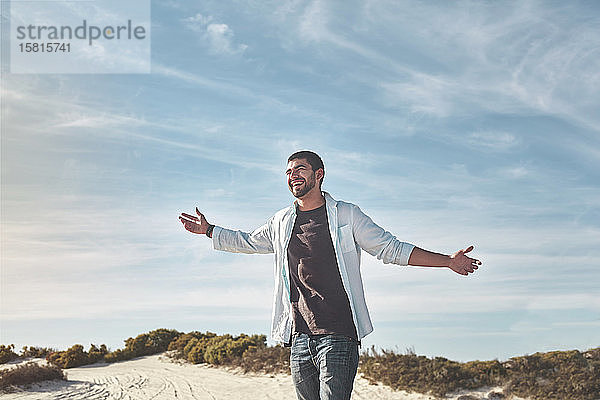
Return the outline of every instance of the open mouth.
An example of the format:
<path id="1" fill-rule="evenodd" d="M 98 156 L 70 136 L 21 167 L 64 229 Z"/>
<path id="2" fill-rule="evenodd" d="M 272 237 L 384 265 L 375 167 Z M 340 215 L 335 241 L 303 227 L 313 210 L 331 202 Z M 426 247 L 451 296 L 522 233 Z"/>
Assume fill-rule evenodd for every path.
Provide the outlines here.
<path id="1" fill-rule="evenodd" d="M 304 183 L 304 180 L 302 179 L 295 179 L 290 182 L 290 185 L 293 187 L 299 186 Z"/>

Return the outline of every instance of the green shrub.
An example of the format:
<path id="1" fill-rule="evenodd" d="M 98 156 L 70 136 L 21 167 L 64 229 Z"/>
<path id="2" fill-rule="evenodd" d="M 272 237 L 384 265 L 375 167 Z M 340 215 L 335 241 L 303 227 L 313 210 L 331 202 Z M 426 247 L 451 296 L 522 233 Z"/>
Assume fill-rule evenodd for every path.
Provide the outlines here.
<path id="1" fill-rule="evenodd" d="M 65 351 L 52 352 L 46 356 L 46 360 L 52 364 L 62 368 L 72 368 L 95 363 L 103 360 L 108 351 L 106 345 L 102 344 L 99 348 L 92 344 L 88 352 L 85 352 L 82 345 L 77 344 Z"/>
<path id="2" fill-rule="evenodd" d="M 169 344 L 168 350 L 172 352 L 170 356 L 180 359 L 184 359 L 196 364 L 204 362 L 204 351 L 211 339 L 217 337 L 216 333 L 209 332 L 203 333 L 196 331 L 179 336 Z"/>
<path id="3" fill-rule="evenodd" d="M 172 341 L 176 339 L 183 334 L 175 330 L 162 329 L 158 329 L 153 331 L 139 335 L 135 338 L 129 338 L 125 340 L 125 348 L 105 355 L 104 360 L 109 363 L 114 362 L 127 360 L 138 357 L 160 353 L 166 351 Z"/>
<path id="4" fill-rule="evenodd" d="M 206 346 L 200 345 L 199 340 L 194 338 L 190 341 L 186 347 L 186 360 L 192 363 L 196 364 L 205 362 L 204 353 Z"/>
<path id="5" fill-rule="evenodd" d="M 45 366 L 32 362 L 30 362 L 13 368 L 0 370 L 0 390 L 5 392 L 10 390 L 12 386 L 29 384 L 47 380 L 62 379 L 66 379 L 63 372 L 59 367 L 53 366 Z"/>
<path id="6" fill-rule="evenodd" d="M 156 354 L 167 350 L 169 345 L 173 339 L 178 337 L 182 334 L 175 330 L 160 329 L 139 335 L 135 338 L 130 338 L 125 341 L 125 348 L 137 356 Z"/>
<path id="7" fill-rule="evenodd" d="M 232 341 L 230 338 L 223 338 L 220 340 L 216 340 L 210 343 L 206 348 L 204 355 L 204 359 L 207 363 L 212 364 L 218 365 L 223 363 L 229 359 L 227 355 L 227 351 L 228 347 L 231 347 Z"/>
<path id="8" fill-rule="evenodd" d="M 50 353 L 46 358 L 48 362 L 61 368 L 71 368 L 89 364 L 89 360 L 88 353 L 85 352 L 83 346 L 79 344 L 77 344 L 65 351 Z"/>
<path id="9" fill-rule="evenodd" d="M 20 357 L 23 358 L 30 358 L 28 357 L 37 358 L 44 358 L 53 352 L 56 352 L 56 350 L 48 348 L 37 347 L 31 346 L 30 347 L 24 346 L 22 349 Z"/>
<path id="10" fill-rule="evenodd" d="M 124 349 L 119 349 L 117 350 L 109 353 L 104 356 L 104 361 L 108 363 L 112 363 L 116 362 L 129 360 L 136 357 L 131 351 Z"/>
<path id="11" fill-rule="evenodd" d="M 171 352 L 173 352 L 172 355 L 175 358 L 185 358 L 185 348 L 189 343 L 193 339 L 197 339 L 197 332 L 186 333 L 181 335 L 174 340 L 169 344 L 168 349 Z"/>
<path id="12" fill-rule="evenodd" d="M 235 337 L 228 334 L 219 336 L 211 332 L 202 333 L 200 332 L 192 332 L 180 336 L 170 344 L 168 348 L 171 352 L 170 356 L 174 358 L 183 359 L 195 364 L 202 363 L 208 363 L 217 365 L 226 364 L 230 364 L 235 360 L 241 358 L 248 349 L 262 347 L 266 346 L 266 335 L 255 335 L 249 336 L 245 334 Z"/>
<path id="13" fill-rule="evenodd" d="M 104 357 L 108 354 L 108 350 L 105 344 L 102 344 L 99 348 L 92 344 L 88 352 L 88 360 L 90 364 L 96 363 L 104 360 Z"/>
<path id="14" fill-rule="evenodd" d="M 0 345 L 0 364 L 3 364 L 9 362 L 18 358 L 19 356 L 13 351 L 15 346 L 12 344 L 10 345 Z"/>

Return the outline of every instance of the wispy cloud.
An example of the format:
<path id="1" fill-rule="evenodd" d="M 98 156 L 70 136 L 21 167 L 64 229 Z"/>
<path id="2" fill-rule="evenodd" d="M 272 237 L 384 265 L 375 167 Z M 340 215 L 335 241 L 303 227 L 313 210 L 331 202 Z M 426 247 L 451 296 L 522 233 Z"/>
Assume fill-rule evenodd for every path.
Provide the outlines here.
<path id="1" fill-rule="evenodd" d="M 353 29 L 348 30 L 336 23 L 334 16 L 337 12 L 331 4 L 316 0 L 309 3 L 299 16 L 296 5 L 287 15 L 286 24 L 295 16 L 297 24 L 297 35 L 303 42 L 332 47 L 358 55 L 381 70 L 386 71 L 382 78 L 366 78 L 372 87 L 381 89 L 386 106 L 407 109 L 414 113 L 421 113 L 435 117 L 448 117 L 452 115 L 473 115 L 476 109 L 523 115 L 539 113 L 560 117 L 598 131 L 600 122 L 589 110 L 600 105 L 595 102 L 585 105 L 576 101 L 576 93 L 585 93 L 585 98 L 599 87 L 600 77 L 597 66 L 598 55 L 592 19 L 579 17 L 576 9 L 566 6 L 560 10 L 548 9 L 541 13 L 536 1 L 521 2 L 518 7 L 502 10 L 495 5 L 479 5 L 470 7 L 448 4 L 441 7 L 424 4 L 381 2 L 367 2 L 359 10 L 365 12 L 363 17 L 353 15 Z M 358 27 L 362 25 L 385 31 L 388 36 L 400 37 L 394 51 L 386 53 L 366 44 L 369 40 Z M 413 64 L 402 56 L 403 52 L 426 56 L 441 66 L 437 71 L 425 71 L 418 62 Z M 402 37 L 407 33 L 418 40 L 407 41 Z M 493 18 L 498 13 L 503 14 L 503 18 Z"/>
<path id="2" fill-rule="evenodd" d="M 452 98 L 452 94 L 459 91 L 459 87 L 456 83 L 449 80 L 438 77 L 430 76 L 423 74 L 415 74 L 412 80 L 407 82 L 381 83 L 380 86 L 383 92 L 385 105 L 391 108 L 398 109 L 406 108 L 411 113 L 429 115 L 439 117 L 447 117 L 457 112 L 455 99 Z"/>
<path id="3" fill-rule="evenodd" d="M 508 132 L 496 131 L 478 131 L 470 134 L 466 139 L 468 144 L 473 147 L 494 151 L 506 151 L 518 145 L 519 145 L 519 140 L 515 135 Z"/>
<path id="4" fill-rule="evenodd" d="M 12 101 L 6 112 L 6 126 L 12 137 L 11 141 L 20 142 L 27 145 L 44 140 L 55 149 L 61 148 L 50 137 L 54 136 L 73 137 L 81 137 L 84 130 L 88 138 L 93 137 L 105 143 L 144 143 L 161 147 L 164 151 L 181 152 L 204 159 L 229 163 L 246 168 L 255 168 L 279 175 L 282 167 L 268 162 L 242 157 L 243 152 L 253 147 L 256 151 L 265 150 L 271 142 L 271 138 L 257 139 L 249 136 L 236 121 L 226 120 L 199 120 L 194 118 L 172 119 L 167 116 L 146 116 L 134 113 L 124 113 L 102 105 L 103 99 L 96 99 L 91 103 L 81 102 L 79 98 L 69 98 L 68 96 L 39 94 L 40 87 L 30 86 L 21 86 L 17 84 L 14 88 L 5 89 L 5 96 Z M 159 72 L 167 76 L 172 76 L 240 96 L 255 99 L 262 97 L 242 87 L 208 80 L 173 69 L 157 66 Z M 230 154 L 231 149 L 223 148 L 219 142 L 210 142 L 198 143 L 195 139 L 204 136 L 213 136 L 217 130 L 222 139 L 226 139 L 233 143 L 244 143 L 244 149 L 238 148 L 240 153 L 237 157 Z M 35 134 L 42 129 L 50 130 L 42 140 Z M 24 118 L 35 110 L 40 110 L 35 112 L 35 118 Z M 18 101 L 23 107 L 11 107 Z"/>

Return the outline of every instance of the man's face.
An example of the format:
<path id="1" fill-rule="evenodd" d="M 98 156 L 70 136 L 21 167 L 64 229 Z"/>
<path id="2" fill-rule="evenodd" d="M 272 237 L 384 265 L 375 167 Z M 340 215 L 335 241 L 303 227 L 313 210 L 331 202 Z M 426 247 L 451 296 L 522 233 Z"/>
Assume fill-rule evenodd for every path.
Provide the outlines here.
<path id="1" fill-rule="evenodd" d="M 317 183 L 317 179 L 322 177 L 321 169 L 317 170 L 319 177 L 313 170 L 309 163 L 304 159 L 296 159 L 289 162 L 287 166 L 286 173 L 289 189 L 296 198 L 301 198 L 314 189 Z"/>

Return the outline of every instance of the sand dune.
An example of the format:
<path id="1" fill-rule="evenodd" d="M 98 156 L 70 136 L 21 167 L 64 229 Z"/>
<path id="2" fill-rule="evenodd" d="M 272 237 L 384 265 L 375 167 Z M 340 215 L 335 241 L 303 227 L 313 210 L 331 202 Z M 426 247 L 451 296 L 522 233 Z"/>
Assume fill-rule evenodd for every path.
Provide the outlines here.
<path id="1" fill-rule="evenodd" d="M 267 375 L 245 374 L 237 371 L 203 365 L 196 365 L 174 362 L 164 355 L 155 355 L 113 364 L 102 363 L 66 370 L 68 381 L 53 381 L 32 385 L 17 392 L 2 395 L 2 399 L 42 400 L 49 399 L 58 400 L 97 399 L 152 400 L 182 399 L 189 400 L 271 399 L 275 400 L 296 399 L 290 375 Z M 366 379 L 360 377 L 356 379 L 352 400 L 433 400 L 432 396 L 396 391 L 382 385 L 370 385 Z M 471 392 L 479 398 L 484 398 L 487 391 Z M 448 399 L 459 398 L 458 394 Z"/>

